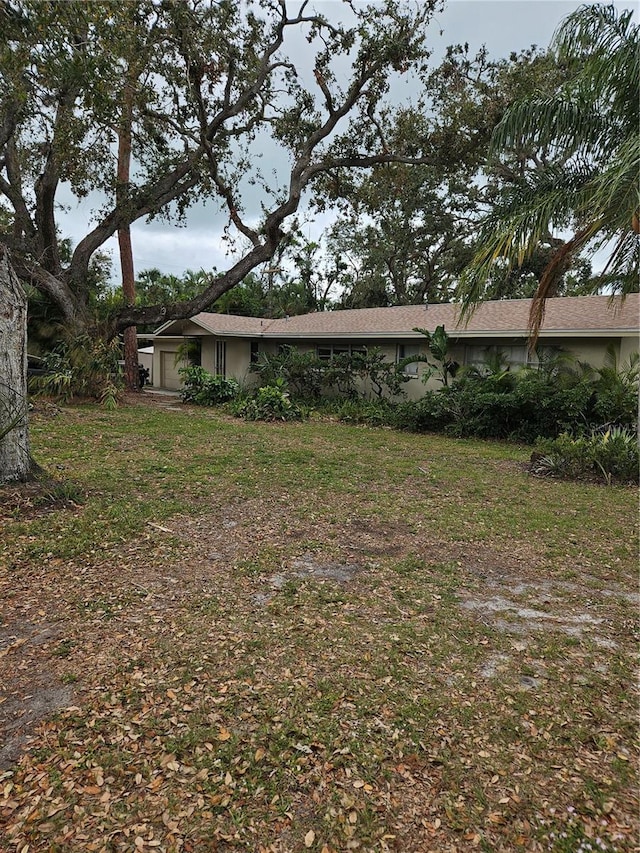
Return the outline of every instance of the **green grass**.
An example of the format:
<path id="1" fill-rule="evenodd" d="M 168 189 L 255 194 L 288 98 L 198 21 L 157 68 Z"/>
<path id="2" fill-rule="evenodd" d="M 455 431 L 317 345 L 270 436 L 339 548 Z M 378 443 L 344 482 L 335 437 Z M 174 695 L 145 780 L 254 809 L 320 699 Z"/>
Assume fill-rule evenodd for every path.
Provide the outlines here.
<path id="1" fill-rule="evenodd" d="M 22 612 L 32 620 L 60 623 L 63 637 L 36 654 L 27 643 L 6 657 L 7 664 L 77 690 L 74 706 L 45 722 L 22 765 L 6 773 L 0 811 L 8 846 L 76 851 L 88 836 L 107 850 L 130 850 L 136 837 L 166 851 L 219 849 L 301 851 L 313 831 L 312 850 L 416 850 L 566 850 L 597 832 L 610 850 L 632 850 L 635 824 L 633 656 L 636 619 L 636 495 L 629 489 L 531 479 L 525 471 L 528 448 L 325 423 L 265 424 L 232 420 L 209 410 L 168 411 L 138 404 L 109 413 L 92 406 L 65 409 L 57 419 L 32 423 L 33 450 L 39 463 L 58 475 L 60 501 L 8 509 L 0 552 L 4 629 Z M 336 565 L 352 572 L 344 582 L 331 578 Z M 312 575 L 299 568 L 311 560 L 319 570 Z"/>

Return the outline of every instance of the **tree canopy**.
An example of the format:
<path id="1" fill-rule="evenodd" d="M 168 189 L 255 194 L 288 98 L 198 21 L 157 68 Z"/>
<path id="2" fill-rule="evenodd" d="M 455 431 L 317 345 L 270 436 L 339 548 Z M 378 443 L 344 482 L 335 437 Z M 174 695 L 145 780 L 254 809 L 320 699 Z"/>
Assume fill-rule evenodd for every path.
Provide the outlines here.
<path id="1" fill-rule="evenodd" d="M 413 67 L 422 72 L 427 53 L 424 44 L 426 27 L 440 0 L 404 5 L 391 0 L 371 5 L 344 4 L 345 25 L 311 11 L 308 3 L 279 0 L 160 3 L 144 0 L 129 3 L 97 2 L 40 3 L 29 0 L 4 0 L 0 5 L 0 26 L 5 36 L 0 49 L 0 242 L 9 249 L 17 275 L 52 300 L 69 326 L 90 324 L 90 297 L 87 273 L 93 256 L 116 231 L 147 217 L 181 216 L 194 200 L 209 199 L 227 214 L 229 237 L 237 240 L 234 261 L 224 273 L 209 276 L 195 297 L 169 304 L 121 306 L 112 320 L 111 330 L 187 317 L 205 309 L 259 265 L 270 260 L 285 235 L 288 220 L 296 214 L 304 192 L 326 171 L 425 158 L 396 141 L 390 147 L 385 130 L 389 115 L 385 100 L 391 76 Z M 67 262 L 59 252 L 59 210 L 63 198 L 83 199 L 96 190 L 100 195 L 99 208 Z M 125 189 L 117 183 L 114 152 L 125 90 L 131 106 L 132 171 Z M 266 139 L 286 156 L 286 173 L 268 178 L 260 172 L 257 154 Z M 259 214 L 246 201 L 259 190 Z"/>
<path id="2" fill-rule="evenodd" d="M 498 169 L 519 148 L 523 153 L 520 178 L 503 189 L 494 207 L 480 223 L 479 246 L 464 279 L 464 301 L 467 312 L 482 298 L 485 282 L 495 268 L 512 269 L 523 265 L 541 243 L 553 251 L 540 279 L 533 303 L 531 319 L 534 338 L 542 320 L 545 299 L 557 293 L 559 280 L 580 252 L 606 251 L 609 257 L 602 277 L 592 283 L 595 290 L 606 284 L 611 291 L 625 293 L 637 289 L 640 257 L 638 214 L 640 207 L 640 138 L 638 134 L 640 95 L 640 28 L 634 23 L 632 11 L 618 11 L 612 6 L 594 5 L 581 7 L 564 21 L 554 37 L 552 48 L 559 63 L 568 68 L 569 76 L 553 95 L 541 93 L 512 104 L 494 130 L 491 149 Z"/>
<path id="3" fill-rule="evenodd" d="M 538 154 L 534 149 L 515 146 L 508 159 L 503 157 L 499 169 L 487 168 L 487 152 L 494 129 L 512 103 L 544 92 L 551 96 L 567 79 L 568 71 L 547 51 L 530 48 L 502 59 L 491 59 L 484 48 L 472 55 L 467 44 L 450 46 L 442 62 L 427 76 L 419 104 L 397 113 L 394 133 L 429 157 L 425 165 L 381 164 L 366 172 L 333 172 L 323 178 L 326 189 L 317 203 L 322 207 L 333 204 L 338 217 L 328 233 L 328 252 L 340 266 L 338 280 L 343 289 L 341 304 L 348 308 L 446 301 L 456 298 L 460 275 L 475 253 L 477 223 L 484 210 L 490 210 L 506 189 L 522 180 L 522 163 Z M 521 267 L 511 269 L 493 268 L 484 284 L 483 299 L 531 297 L 549 260 L 549 247 L 539 244 Z M 561 284 L 567 292 L 583 286 L 591 271 L 585 262 Z"/>

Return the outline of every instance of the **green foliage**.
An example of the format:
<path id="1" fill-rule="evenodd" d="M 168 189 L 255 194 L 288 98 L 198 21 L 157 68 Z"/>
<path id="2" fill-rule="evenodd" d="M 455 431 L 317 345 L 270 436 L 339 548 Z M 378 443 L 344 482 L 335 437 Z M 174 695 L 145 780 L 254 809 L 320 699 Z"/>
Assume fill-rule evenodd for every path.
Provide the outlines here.
<path id="1" fill-rule="evenodd" d="M 280 420 L 284 421 L 301 420 L 308 415 L 307 411 L 292 401 L 286 387 L 284 379 L 279 379 L 272 385 L 267 385 L 257 389 L 254 396 L 241 402 L 235 410 L 236 414 L 246 420 L 253 421 L 258 420 L 271 421 Z"/>
<path id="2" fill-rule="evenodd" d="M 382 399 L 371 400 L 353 399 L 331 401 L 323 406 L 323 413 L 336 418 L 340 421 L 347 423 L 360 424 L 365 424 L 369 426 L 384 426 L 389 424 L 394 410 L 394 405 Z"/>
<path id="3" fill-rule="evenodd" d="M 41 3 L 18 0 L 1 6 L 0 85 L 0 241 L 11 247 L 16 274 L 54 302 L 56 318 L 87 330 L 93 321 L 88 280 L 91 260 L 114 234 L 138 221 L 159 218 L 181 222 L 191 204 L 210 204 L 228 220 L 224 240 L 244 240 L 246 249 L 221 273 L 196 273 L 191 282 L 154 274 L 139 282 L 139 295 L 153 304 L 125 304 L 123 297 L 108 298 L 110 334 L 128 327 L 185 318 L 208 307 L 263 264 L 269 264 L 296 227 L 291 222 L 307 190 L 324 172 L 412 158 L 399 138 L 393 149 L 381 143 L 381 121 L 388 111 L 386 93 L 395 74 L 421 68 L 428 55 L 426 29 L 440 1 L 345 4 L 341 18 L 330 21 L 310 7 L 299 15 L 287 4 L 262 0 L 165 3 L 143 0 L 121 4 L 94 2 Z M 313 253 L 297 252 L 299 275 L 279 292 L 277 312 L 323 304 L 326 294 L 315 276 Z M 66 202 L 76 203 L 95 191 L 103 201 L 69 258 L 60 250 L 60 212 Z M 131 132 L 134 168 L 125 186 L 114 168 L 113 142 L 124 123 Z M 288 179 L 274 181 L 254 154 L 266 142 L 275 144 L 290 169 Z M 254 218 L 245 196 L 258 193 L 260 214 Z M 304 59 L 296 63 L 301 37 L 307 41 Z"/>
<path id="4" fill-rule="evenodd" d="M 614 426 L 605 430 L 595 431 L 589 435 L 576 437 L 565 432 L 556 439 L 539 441 L 533 454 L 530 470 L 537 475 L 549 475 L 572 479 L 601 479 L 610 485 L 614 482 L 637 482 L 640 478 L 640 451 L 636 430 Z"/>
<path id="5" fill-rule="evenodd" d="M 597 292 L 604 282 L 614 291 L 637 292 L 640 250 L 637 222 L 640 199 L 637 176 L 640 165 L 639 108 L 637 95 L 640 84 L 639 29 L 631 10 L 618 10 L 612 5 L 583 5 L 567 18 L 554 38 L 552 48 L 558 62 L 567 69 L 568 79 L 552 93 L 537 92 L 512 104 L 496 128 L 492 141 L 492 153 L 502 159 L 495 167 L 501 172 L 522 152 L 516 179 L 500 194 L 496 205 L 480 223 L 477 251 L 463 278 L 465 313 L 484 297 L 484 286 L 493 269 L 518 268 L 544 243 L 554 249 L 540 280 L 531 317 L 532 328 L 536 333 L 542 320 L 544 300 L 557 292 L 559 281 L 579 253 L 609 252 L 605 279 L 593 279 L 592 290 Z M 571 229 L 574 237 L 567 241 L 555 234 Z"/>
<path id="6" fill-rule="evenodd" d="M 369 348 L 365 351 L 335 354 L 329 359 L 320 359 L 313 351 L 301 352 L 297 347 L 285 346 L 276 354 L 261 353 L 258 361 L 254 368 L 264 384 L 272 384 L 282 379 L 297 399 L 316 402 L 324 395 L 352 399 L 371 395 L 378 399 L 388 396 L 397 396 L 403 394 L 403 384 L 409 380 L 395 363 L 387 360 L 379 348 Z"/>
<path id="7" fill-rule="evenodd" d="M 425 384 L 434 373 L 440 373 L 438 378 L 444 386 L 448 386 L 450 377 L 455 377 L 458 369 L 458 363 L 452 360 L 449 354 L 449 337 L 443 325 L 438 325 L 433 332 L 423 328 L 413 328 L 418 332 L 425 336 L 430 354 L 435 359 L 436 365 L 425 358 L 420 357 L 403 360 L 402 365 L 407 364 L 417 360 L 426 362 L 429 368 L 423 375 L 423 380 Z"/>
<path id="8" fill-rule="evenodd" d="M 235 380 L 220 376 L 214 376 L 198 365 L 192 365 L 178 370 L 183 382 L 183 387 L 180 393 L 182 401 L 204 406 L 213 406 L 228 402 L 238 397 L 240 390 L 239 383 Z"/>
<path id="9" fill-rule="evenodd" d="M 206 285 L 210 274 L 202 270 L 196 271 L 188 270 L 181 276 L 162 273 L 158 268 L 149 268 L 140 272 L 136 280 L 136 302 L 141 305 L 148 304 L 165 304 L 192 299 L 198 295 Z"/>
<path id="10" fill-rule="evenodd" d="M 281 379 L 296 398 L 315 401 L 320 397 L 324 381 L 324 373 L 325 365 L 313 351 L 303 352 L 299 348 L 291 346 L 283 346 L 279 352 L 273 354 L 265 352 L 260 353 L 258 360 L 253 368 L 264 385 L 276 385 Z"/>
<path id="11" fill-rule="evenodd" d="M 427 391 L 418 401 L 405 401 L 396 405 L 389 413 L 389 425 L 397 429 L 415 432 L 442 432 L 453 422 L 453 414 L 449 407 L 447 395 L 441 392 Z"/>
<path id="12" fill-rule="evenodd" d="M 379 348 L 374 347 L 362 352 L 355 352 L 350 356 L 351 362 L 350 367 L 356 377 L 364 383 L 365 387 L 370 387 L 374 397 L 380 400 L 386 396 L 396 397 L 404 394 L 403 384 L 409 381 L 409 377 L 404 374 L 400 365 L 386 359 Z"/>
<path id="13" fill-rule="evenodd" d="M 44 374 L 33 378 L 31 386 L 33 391 L 56 397 L 66 402 L 74 397 L 90 397 L 101 401 L 109 409 L 116 407 L 122 386 L 122 374 L 119 362 L 121 355 L 121 346 L 117 339 L 107 342 L 102 337 L 94 338 L 88 335 L 82 335 L 69 342 L 62 343 L 42 358 Z"/>
<path id="14" fill-rule="evenodd" d="M 553 94 L 567 78 L 567 70 L 553 54 L 532 48 L 502 59 L 490 59 L 485 48 L 471 56 L 468 45 L 450 46 L 442 63 L 424 78 L 423 97 L 412 109 L 399 109 L 385 127 L 387 142 L 401 140 L 407 151 L 424 153 L 430 165 L 385 164 L 363 174 L 334 170 L 320 183 L 324 191 L 316 205 L 322 209 L 331 202 L 338 210 L 338 220 L 327 234 L 327 248 L 342 290 L 341 307 L 354 308 L 449 301 L 457 292 L 460 274 L 474 255 L 478 217 L 492 206 L 502 187 L 520 179 L 520 166 L 529 153 L 519 151 L 514 159 L 488 175 L 487 152 L 492 132 L 513 100 L 530 98 L 535 92 Z M 548 261 L 549 248 L 541 243 L 522 269 L 493 270 L 484 298 L 530 298 Z M 561 284 L 566 291 L 577 285 L 567 274 Z M 591 274 L 589 264 L 579 271 L 579 284 Z"/>
<path id="15" fill-rule="evenodd" d="M 604 365 L 596 371 L 594 387 L 596 397 L 593 407 L 594 413 L 600 423 L 609 423 L 630 424 L 634 422 L 637 416 L 638 408 L 638 396 L 640 372 L 640 355 L 636 352 L 631 355 L 628 363 L 619 368 L 614 350 L 609 350 Z"/>
<path id="16" fill-rule="evenodd" d="M 612 374 L 605 369 L 594 371 L 574 365 L 572 370 L 562 358 L 545 362 L 541 369 L 528 368 L 517 371 L 505 370 L 497 352 L 492 368 L 487 371 L 476 369 L 465 370 L 454 384 L 435 391 L 427 391 L 420 400 L 395 406 L 389 422 L 398 428 L 419 431 L 444 431 L 454 436 L 508 439 L 532 443 L 539 437 L 554 438 L 565 432 L 586 433 L 604 423 L 633 428 L 637 419 L 637 384 L 633 379 L 633 373 Z"/>

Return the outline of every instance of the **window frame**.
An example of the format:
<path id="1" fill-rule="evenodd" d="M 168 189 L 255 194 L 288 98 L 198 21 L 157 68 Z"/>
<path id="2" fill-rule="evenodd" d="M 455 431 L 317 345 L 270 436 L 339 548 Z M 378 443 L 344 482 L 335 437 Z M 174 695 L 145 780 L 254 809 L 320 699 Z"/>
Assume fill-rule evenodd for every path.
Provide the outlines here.
<path id="1" fill-rule="evenodd" d="M 414 355 L 421 355 L 421 347 L 419 343 L 397 343 L 397 350 L 396 365 L 405 358 Z M 412 378 L 417 378 L 419 374 L 419 362 L 414 362 L 403 367 L 403 375 Z M 407 352 L 407 348 L 415 350 L 415 352 Z"/>
<path id="2" fill-rule="evenodd" d="M 224 377 L 226 378 L 226 340 L 216 339 L 215 358 L 215 375 Z"/>

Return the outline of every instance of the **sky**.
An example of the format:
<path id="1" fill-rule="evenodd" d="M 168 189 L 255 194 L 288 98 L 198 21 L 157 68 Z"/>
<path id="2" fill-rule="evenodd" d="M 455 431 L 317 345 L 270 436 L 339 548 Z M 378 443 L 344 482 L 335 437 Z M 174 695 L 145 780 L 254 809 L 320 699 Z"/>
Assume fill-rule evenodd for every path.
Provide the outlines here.
<path id="1" fill-rule="evenodd" d="M 448 45 L 468 42 L 471 56 L 485 44 L 490 56 L 497 59 L 531 46 L 546 47 L 561 21 L 582 3 L 563 0 L 449 0 L 443 12 L 437 14 L 428 32 L 434 67 Z M 189 211 L 185 228 L 157 221 L 150 223 L 139 221 L 131 228 L 136 274 L 151 267 L 157 267 L 164 273 L 179 276 L 188 269 L 223 270 L 233 263 L 234 255 L 226 255 L 226 245 L 222 240 L 223 219 L 201 204 Z M 90 198 L 80 205 L 70 207 L 61 219 L 62 232 L 76 242 L 85 234 L 95 200 Z M 119 281 L 117 241 L 113 237 L 103 248 L 113 257 L 113 284 Z M 316 238 L 329 219 L 325 217 L 305 226 L 308 238 Z M 338 0 L 325 0 L 317 4 L 328 17 L 334 4 L 338 7 Z M 634 3 L 623 2 L 616 5 L 626 8 L 636 8 Z M 268 165 L 269 151 L 265 150 L 263 165 Z"/>

